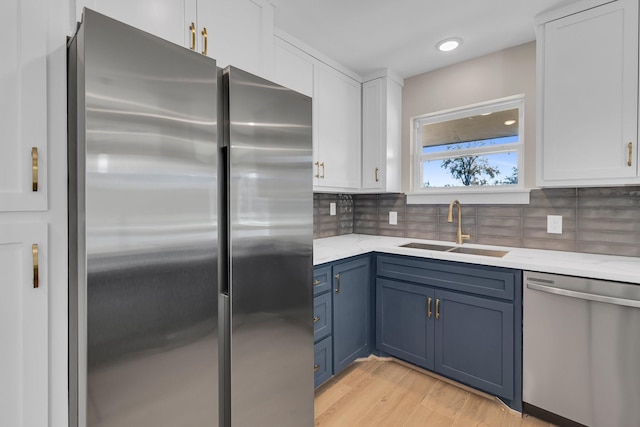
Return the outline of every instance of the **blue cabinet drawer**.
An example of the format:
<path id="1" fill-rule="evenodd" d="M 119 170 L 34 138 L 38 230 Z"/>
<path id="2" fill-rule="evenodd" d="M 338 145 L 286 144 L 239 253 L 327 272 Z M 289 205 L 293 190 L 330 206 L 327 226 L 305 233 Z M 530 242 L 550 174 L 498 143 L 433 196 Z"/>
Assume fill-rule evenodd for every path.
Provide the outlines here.
<path id="1" fill-rule="evenodd" d="M 506 268 L 437 260 L 408 257 L 404 256 L 400 257 L 395 256 L 379 255 L 377 259 L 377 276 L 389 278 L 447 289 L 460 291 L 509 300 L 514 300 L 515 286 L 521 284 L 521 271 Z"/>
<path id="2" fill-rule="evenodd" d="M 331 265 L 327 266 L 314 268 L 313 277 L 313 284 L 314 296 L 321 294 L 330 290 L 332 282 L 331 277 Z"/>
<path id="3" fill-rule="evenodd" d="M 331 293 L 327 292 L 314 298 L 314 316 L 313 320 L 314 324 L 314 341 L 317 341 L 331 334 L 332 330 L 332 302 Z"/>
<path id="4" fill-rule="evenodd" d="M 329 379 L 332 375 L 332 341 L 330 336 L 315 344 L 314 349 L 314 387 L 316 388 Z"/>

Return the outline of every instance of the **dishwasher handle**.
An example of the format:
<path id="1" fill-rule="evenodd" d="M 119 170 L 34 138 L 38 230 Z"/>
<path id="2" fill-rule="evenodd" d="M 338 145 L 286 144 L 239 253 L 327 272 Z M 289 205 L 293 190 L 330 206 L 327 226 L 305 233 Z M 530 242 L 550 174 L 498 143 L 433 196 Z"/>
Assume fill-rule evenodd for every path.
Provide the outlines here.
<path id="1" fill-rule="evenodd" d="M 640 308 L 640 301 L 636 300 L 614 297 L 584 292 L 570 290 L 559 288 L 552 286 L 534 283 L 527 281 L 527 288 L 552 294 L 564 296 L 598 302 L 624 306 Z M 552 281 L 547 281 L 552 283 Z"/>

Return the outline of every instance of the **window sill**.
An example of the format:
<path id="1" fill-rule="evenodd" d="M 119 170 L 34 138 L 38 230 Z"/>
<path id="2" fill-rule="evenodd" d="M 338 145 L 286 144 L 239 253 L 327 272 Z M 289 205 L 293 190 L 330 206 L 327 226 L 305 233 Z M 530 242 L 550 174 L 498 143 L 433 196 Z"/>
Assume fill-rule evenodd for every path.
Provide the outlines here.
<path id="1" fill-rule="evenodd" d="M 480 189 L 476 188 L 465 191 L 462 187 L 452 190 L 433 190 L 426 193 L 407 193 L 407 204 L 447 204 L 456 199 L 463 204 L 490 205 L 513 204 L 529 204 L 530 198 L 530 189 Z"/>

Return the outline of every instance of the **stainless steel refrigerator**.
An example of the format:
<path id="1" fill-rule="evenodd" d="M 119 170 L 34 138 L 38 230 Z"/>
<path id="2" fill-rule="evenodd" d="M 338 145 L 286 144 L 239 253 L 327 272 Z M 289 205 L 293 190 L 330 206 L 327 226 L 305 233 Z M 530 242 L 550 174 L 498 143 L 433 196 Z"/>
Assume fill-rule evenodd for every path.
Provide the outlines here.
<path id="1" fill-rule="evenodd" d="M 76 35 L 70 39 L 68 52 L 69 98 L 69 355 L 70 425 L 98 427 L 277 426 L 305 427 L 313 425 L 313 397 L 311 100 L 305 96 L 235 68 L 218 69 L 213 60 L 86 9 Z"/>

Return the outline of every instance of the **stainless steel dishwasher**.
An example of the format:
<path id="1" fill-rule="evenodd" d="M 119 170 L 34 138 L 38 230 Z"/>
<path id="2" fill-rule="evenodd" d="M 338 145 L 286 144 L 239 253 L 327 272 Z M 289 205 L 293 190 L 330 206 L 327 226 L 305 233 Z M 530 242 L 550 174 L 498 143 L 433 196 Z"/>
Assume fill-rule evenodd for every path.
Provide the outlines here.
<path id="1" fill-rule="evenodd" d="M 523 313 L 523 398 L 526 412 L 536 414 L 527 408 L 557 415 L 591 427 L 640 427 L 640 285 L 529 272 L 524 272 Z"/>

